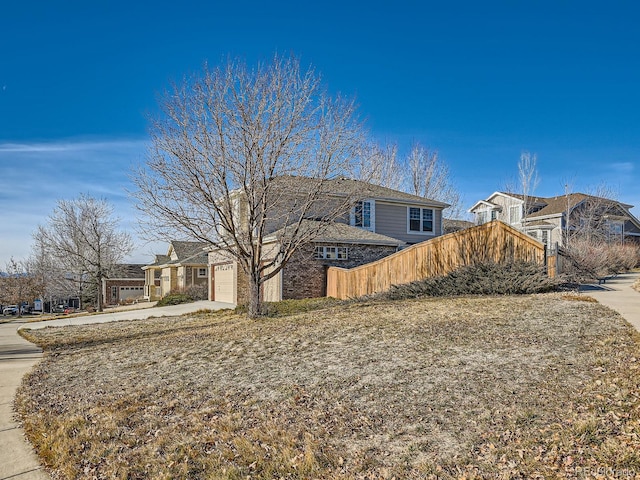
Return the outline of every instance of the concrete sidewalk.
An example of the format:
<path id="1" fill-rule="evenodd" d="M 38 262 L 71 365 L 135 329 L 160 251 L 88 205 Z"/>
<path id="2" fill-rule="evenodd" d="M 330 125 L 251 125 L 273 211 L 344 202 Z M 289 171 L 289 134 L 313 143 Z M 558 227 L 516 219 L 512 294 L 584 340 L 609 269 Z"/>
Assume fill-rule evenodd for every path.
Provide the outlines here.
<path id="1" fill-rule="evenodd" d="M 23 430 L 14 420 L 13 401 L 17 389 L 24 375 L 29 372 L 42 356 L 42 350 L 20 337 L 17 332 L 21 328 L 37 329 L 52 326 L 61 326 L 103 323 L 124 320 L 139 320 L 151 317 L 175 316 L 202 310 L 216 310 L 235 307 L 235 305 L 221 302 L 200 301 L 181 305 L 124 311 L 102 314 L 82 316 L 37 322 L 30 322 L 24 318 L 0 324 L 0 480 L 45 480 L 50 478 L 41 465 L 30 444 L 26 441 Z"/>
<path id="2" fill-rule="evenodd" d="M 603 284 L 599 285 L 595 284 L 586 285 L 582 286 L 580 290 L 585 294 L 592 297 L 602 304 L 618 312 L 632 325 L 640 332 L 640 293 L 631 287 L 640 277 L 640 272 L 632 272 L 630 273 L 622 274 L 608 280 Z"/>

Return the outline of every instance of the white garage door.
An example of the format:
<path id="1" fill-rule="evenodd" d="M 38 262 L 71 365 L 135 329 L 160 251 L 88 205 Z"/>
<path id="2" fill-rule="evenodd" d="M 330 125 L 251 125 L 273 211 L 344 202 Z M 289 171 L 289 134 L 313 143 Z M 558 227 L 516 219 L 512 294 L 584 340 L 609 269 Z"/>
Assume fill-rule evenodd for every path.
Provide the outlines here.
<path id="1" fill-rule="evenodd" d="M 235 272 L 235 268 L 233 263 L 227 263 L 229 264 L 217 265 L 214 268 L 214 287 L 215 291 L 214 300 L 217 301 L 232 303 L 236 303 L 235 292 L 236 277 Z"/>

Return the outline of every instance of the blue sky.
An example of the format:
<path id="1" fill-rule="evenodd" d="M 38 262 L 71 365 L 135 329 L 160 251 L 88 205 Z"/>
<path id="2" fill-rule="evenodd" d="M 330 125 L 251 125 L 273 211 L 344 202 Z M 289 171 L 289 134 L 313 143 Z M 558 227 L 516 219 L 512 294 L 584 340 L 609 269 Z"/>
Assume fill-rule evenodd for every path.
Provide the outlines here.
<path id="1" fill-rule="evenodd" d="M 640 206 L 640 28 L 640 6 L 637 2 L 541 1 L 428 1 L 308 2 L 128 1 L 25 1 L 3 4 L 0 24 L 0 269 L 11 256 L 20 259 L 28 256 L 32 233 L 54 208 L 56 199 L 88 193 L 110 199 L 125 227 L 133 232 L 136 214 L 127 195 L 129 170 L 144 159 L 148 116 L 155 112 L 157 96 L 172 81 L 199 70 L 205 60 L 214 65 L 237 55 L 250 63 L 271 58 L 275 52 L 296 54 L 304 65 L 314 65 L 331 91 L 355 96 L 375 140 L 397 143 L 403 154 L 415 140 L 437 151 L 448 165 L 467 206 L 501 188 L 515 175 L 521 151 L 537 153 L 540 180 L 537 195 L 563 194 L 566 182 L 576 191 L 588 191 L 603 182 L 618 191 L 619 200 Z M 148 262 L 152 251 L 165 247 L 139 243 L 131 261 Z"/>

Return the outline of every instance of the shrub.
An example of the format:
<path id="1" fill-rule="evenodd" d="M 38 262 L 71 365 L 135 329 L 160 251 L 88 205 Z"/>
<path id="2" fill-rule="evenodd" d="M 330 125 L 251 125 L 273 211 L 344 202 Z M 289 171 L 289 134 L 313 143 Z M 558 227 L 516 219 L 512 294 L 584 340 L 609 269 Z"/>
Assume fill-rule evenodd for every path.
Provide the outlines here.
<path id="1" fill-rule="evenodd" d="M 511 262 L 509 263 L 485 263 L 462 267 L 444 276 L 429 278 L 403 285 L 394 286 L 387 292 L 380 295 L 384 298 L 393 299 L 417 298 L 427 296 L 486 295 L 524 294 L 548 292 L 558 288 L 560 280 L 548 278 L 544 267 L 534 263 L 520 262 Z"/>
<path id="2" fill-rule="evenodd" d="M 206 283 L 199 285 L 193 285 L 186 288 L 183 293 L 193 298 L 193 300 L 208 300 L 208 287 Z"/>
<path id="3" fill-rule="evenodd" d="M 180 304 L 193 302 L 194 300 L 192 297 L 184 292 L 170 292 L 170 293 L 157 302 L 156 306 L 161 306 L 176 305 Z"/>
<path id="4" fill-rule="evenodd" d="M 568 261 L 565 267 L 565 273 L 572 277 L 577 282 L 591 281 L 596 279 L 629 271 L 637 265 L 639 260 L 639 253 L 637 247 L 633 245 L 610 244 L 603 241 L 597 241 L 581 239 L 573 239 L 565 249 L 565 256 Z"/>

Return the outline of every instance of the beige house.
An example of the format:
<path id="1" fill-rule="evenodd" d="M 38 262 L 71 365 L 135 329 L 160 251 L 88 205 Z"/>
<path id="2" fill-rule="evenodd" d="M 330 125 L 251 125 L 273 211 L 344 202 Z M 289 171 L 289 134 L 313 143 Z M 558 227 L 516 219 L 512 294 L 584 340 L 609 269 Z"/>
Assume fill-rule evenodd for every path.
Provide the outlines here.
<path id="1" fill-rule="evenodd" d="M 154 262 L 142 267 L 145 275 L 144 292 L 144 298 L 151 301 L 159 300 L 171 292 L 180 291 L 199 286 L 205 289 L 208 282 L 208 274 L 207 255 L 204 250 L 205 244 L 199 242 L 171 241 L 166 255 L 156 255 Z"/>
<path id="2" fill-rule="evenodd" d="M 280 272 L 264 284 L 263 297 L 265 301 L 318 297 L 326 295 L 326 269 L 332 265 L 350 268 L 374 261 L 389 255 L 406 246 L 434 238 L 443 234 L 442 212 L 448 204 L 356 180 L 346 179 L 336 179 L 327 193 L 327 197 L 339 197 L 355 191 L 362 193 L 350 210 L 311 242 L 299 249 Z M 208 253 L 209 273 L 209 299 L 237 304 L 243 303 L 246 296 L 247 281 L 238 264 L 222 251 L 213 250 Z M 286 230 L 286 225 L 273 223 L 270 234 L 264 238 L 265 260 L 270 260 L 270 251 L 275 252 L 279 250 L 279 241 Z M 238 215 L 242 215 L 242 199 L 238 198 Z M 306 225 L 311 228 L 316 220 L 309 218 Z M 298 186 L 305 179 L 297 178 Z"/>
<path id="3" fill-rule="evenodd" d="M 567 236 L 580 235 L 595 235 L 607 241 L 616 242 L 640 241 L 640 221 L 629 211 L 634 206 L 613 200 L 580 193 L 574 193 L 553 197 L 527 197 L 525 214 L 525 197 L 519 194 L 495 192 L 485 200 L 478 201 L 469 211 L 475 215 L 476 224 L 482 224 L 497 219 L 521 230 L 545 244 L 555 248 L 565 246 Z"/>

